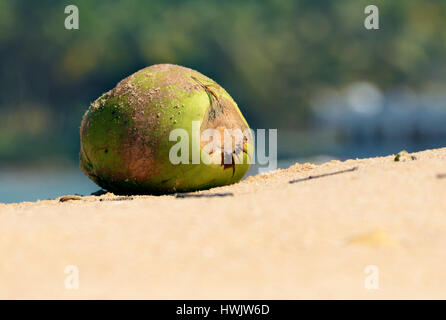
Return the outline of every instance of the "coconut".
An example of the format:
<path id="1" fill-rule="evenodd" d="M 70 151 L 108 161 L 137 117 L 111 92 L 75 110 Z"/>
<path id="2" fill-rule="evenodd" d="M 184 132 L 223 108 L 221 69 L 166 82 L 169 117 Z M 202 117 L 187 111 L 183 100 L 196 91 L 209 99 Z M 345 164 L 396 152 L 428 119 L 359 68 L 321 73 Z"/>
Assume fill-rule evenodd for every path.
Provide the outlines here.
<path id="1" fill-rule="evenodd" d="M 249 127 L 237 105 L 228 93 L 213 80 L 194 70 L 180 66 L 160 63 L 138 71 L 120 82 L 115 88 L 104 94 L 91 104 L 83 117 L 80 130 L 81 145 L 80 156 L 80 169 L 91 179 L 102 188 L 117 194 L 160 194 L 192 191 L 231 184 L 240 181 L 248 170 L 253 148 L 252 137 L 246 134 L 243 139 L 237 139 L 228 144 L 231 149 L 224 148 L 226 135 L 222 134 L 220 143 L 216 144 L 220 149 L 204 150 L 206 143 L 200 141 L 201 134 L 208 129 L 214 129 L 221 133 L 228 129 L 239 130 L 244 133 L 249 132 Z M 169 157 L 170 150 L 178 142 L 169 140 L 171 132 L 176 129 L 182 129 L 189 137 L 188 161 L 174 164 Z M 214 156 L 218 153 L 219 162 L 193 161 L 192 156 L 198 154 L 200 160 Z M 199 123 L 199 134 L 193 134 L 193 122 Z"/>

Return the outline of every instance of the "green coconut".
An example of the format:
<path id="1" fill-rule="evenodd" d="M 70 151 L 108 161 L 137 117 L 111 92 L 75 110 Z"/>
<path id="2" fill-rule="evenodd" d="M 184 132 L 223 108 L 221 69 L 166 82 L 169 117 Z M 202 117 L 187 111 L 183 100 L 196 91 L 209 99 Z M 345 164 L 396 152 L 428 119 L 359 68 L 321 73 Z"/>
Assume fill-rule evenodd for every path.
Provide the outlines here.
<path id="1" fill-rule="evenodd" d="M 205 143 L 198 141 L 189 141 L 189 162 L 173 164 L 169 157 L 169 151 L 179 141 L 170 141 L 169 136 L 173 129 L 184 129 L 191 140 L 200 138 L 200 134 L 207 129 L 215 129 L 221 132 L 225 129 L 239 129 L 243 132 L 249 131 L 249 127 L 237 105 L 228 93 L 213 80 L 194 70 L 181 66 L 166 64 L 159 64 L 142 69 L 123 80 L 112 90 L 104 94 L 91 104 L 83 117 L 80 130 L 81 143 L 80 158 L 80 169 L 91 179 L 102 188 L 118 194 L 160 194 L 192 191 L 231 184 L 240 181 L 248 170 L 253 148 L 251 139 L 236 140 L 233 144 L 231 151 L 223 150 L 224 138 L 222 133 L 220 162 L 204 163 L 201 157 L 211 157 L 212 153 L 203 151 Z M 192 135 L 192 121 L 200 121 L 199 134 Z M 192 163 L 192 156 L 198 152 L 200 156 L 200 163 Z"/>

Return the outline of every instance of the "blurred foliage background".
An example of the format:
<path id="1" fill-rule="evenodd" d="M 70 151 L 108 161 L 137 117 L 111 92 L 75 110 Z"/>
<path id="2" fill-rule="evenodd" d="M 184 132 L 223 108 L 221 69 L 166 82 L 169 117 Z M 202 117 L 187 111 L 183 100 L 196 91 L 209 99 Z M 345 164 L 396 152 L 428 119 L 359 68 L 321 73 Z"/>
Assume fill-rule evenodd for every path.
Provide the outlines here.
<path id="1" fill-rule="evenodd" d="M 378 146 L 391 140 L 402 141 L 395 149 L 418 140 L 413 149 L 441 145 L 444 137 L 446 73 L 446 2 L 442 0 L 378 0 L 368 1 L 356 0 L 316 1 L 312 0 L 218 1 L 211 0 L 117 1 L 50 1 L 0 0 L 0 164 L 46 162 L 56 159 L 67 159 L 76 164 L 79 147 L 79 126 L 82 115 L 90 103 L 102 93 L 114 87 L 118 81 L 143 67 L 158 63 L 174 63 L 194 68 L 219 82 L 237 101 L 251 126 L 255 128 L 277 128 L 279 133 L 279 156 L 287 158 L 328 154 L 339 157 L 351 156 L 342 145 L 368 146 L 369 140 L 375 144 L 363 154 L 372 155 L 387 151 Z M 64 7 L 73 3 L 79 7 L 80 30 L 65 30 Z M 379 7 L 380 30 L 364 29 L 364 9 L 370 3 Z M 421 122 L 424 114 L 431 114 Z M 437 124 L 438 130 L 431 130 Z"/>

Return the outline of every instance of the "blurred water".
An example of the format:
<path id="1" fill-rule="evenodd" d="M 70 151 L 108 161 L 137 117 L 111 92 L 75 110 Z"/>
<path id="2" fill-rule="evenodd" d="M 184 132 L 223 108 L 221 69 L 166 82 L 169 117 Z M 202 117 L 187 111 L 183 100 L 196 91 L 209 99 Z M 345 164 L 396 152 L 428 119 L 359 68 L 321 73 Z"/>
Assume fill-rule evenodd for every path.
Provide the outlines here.
<path id="1" fill-rule="evenodd" d="M 24 169 L 10 168 L 0 170 L 0 202 L 7 203 L 53 199 L 65 194 L 79 194 L 86 195 L 91 193 L 100 189 L 76 167 L 72 166 L 63 168 L 59 167 L 55 169 L 47 168 L 28 168 Z"/>

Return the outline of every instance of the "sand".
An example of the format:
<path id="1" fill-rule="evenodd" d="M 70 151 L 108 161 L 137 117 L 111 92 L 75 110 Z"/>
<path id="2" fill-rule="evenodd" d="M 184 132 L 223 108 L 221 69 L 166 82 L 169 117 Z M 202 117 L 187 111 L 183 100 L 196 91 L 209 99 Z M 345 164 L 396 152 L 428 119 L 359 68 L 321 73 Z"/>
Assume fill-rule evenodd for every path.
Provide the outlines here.
<path id="1" fill-rule="evenodd" d="M 393 156 L 377 158 L 329 162 L 321 165 L 297 164 L 287 169 L 248 178 L 241 183 L 198 193 L 209 197 L 139 196 L 124 198 L 108 194 L 64 201 L 54 200 L 0 205 L 0 298 L 88 298 L 187 299 L 289 299 L 312 298 L 336 299 L 415 298 L 446 298 L 446 175 L 446 148 L 415 153 L 416 160 L 408 158 L 396 163 Z"/>

